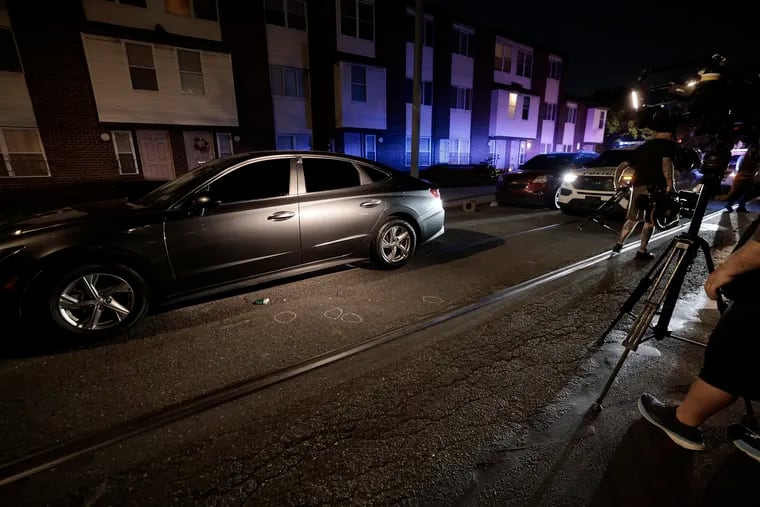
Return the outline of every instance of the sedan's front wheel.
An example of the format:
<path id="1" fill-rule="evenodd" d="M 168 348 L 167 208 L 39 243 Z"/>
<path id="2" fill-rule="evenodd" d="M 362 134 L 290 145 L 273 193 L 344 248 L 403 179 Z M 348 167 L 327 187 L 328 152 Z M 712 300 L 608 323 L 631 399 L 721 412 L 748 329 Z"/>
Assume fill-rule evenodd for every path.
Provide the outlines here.
<path id="1" fill-rule="evenodd" d="M 376 235 L 372 248 L 371 256 L 374 262 L 379 266 L 385 268 L 396 268 L 406 264 L 416 248 L 416 234 L 414 228 L 405 220 L 398 218 L 393 218 L 381 226 Z"/>
<path id="2" fill-rule="evenodd" d="M 116 263 L 105 263 L 84 265 L 63 275 L 55 277 L 47 292 L 46 315 L 53 326 L 70 338 L 80 341 L 95 341 L 123 332 L 139 321 L 147 312 L 149 304 L 149 293 L 147 283 L 137 272 L 126 266 Z"/>

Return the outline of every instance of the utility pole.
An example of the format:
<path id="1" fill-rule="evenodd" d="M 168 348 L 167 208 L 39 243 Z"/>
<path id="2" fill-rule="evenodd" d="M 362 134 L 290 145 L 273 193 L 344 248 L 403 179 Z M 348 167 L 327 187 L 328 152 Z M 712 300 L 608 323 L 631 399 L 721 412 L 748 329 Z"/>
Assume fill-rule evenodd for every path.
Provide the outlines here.
<path id="1" fill-rule="evenodd" d="M 411 126 L 412 130 L 411 147 L 411 176 L 415 177 L 419 177 L 419 157 L 420 135 L 421 100 L 422 76 L 422 59 L 424 16 L 423 0 L 415 0 L 415 33 L 414 44 L 412 113 Z"/>

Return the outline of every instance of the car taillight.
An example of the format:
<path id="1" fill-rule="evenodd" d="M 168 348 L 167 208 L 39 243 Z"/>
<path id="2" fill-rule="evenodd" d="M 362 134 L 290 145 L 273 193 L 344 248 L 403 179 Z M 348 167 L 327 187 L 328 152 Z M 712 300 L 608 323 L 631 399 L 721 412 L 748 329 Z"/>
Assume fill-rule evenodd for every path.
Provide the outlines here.
<path id="1" fill-rule="evenodd" d="M 441 197 L 439 189 L 435 188 L 431 188 L 430 191 L 431 195 L 435 198 L 437 199 L 441 199 Z"/>

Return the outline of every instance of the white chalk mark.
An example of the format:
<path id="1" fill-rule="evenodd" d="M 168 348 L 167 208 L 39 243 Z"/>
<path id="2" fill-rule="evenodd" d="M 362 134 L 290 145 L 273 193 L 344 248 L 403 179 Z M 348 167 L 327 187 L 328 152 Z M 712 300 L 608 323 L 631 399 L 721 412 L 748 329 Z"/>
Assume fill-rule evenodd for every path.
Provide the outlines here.
<path id="1" fill-rule="evenodd" d="M 423 296 L 423 301 L 427 303 L 434 304 L 440 304 L 445 302 L 442 298 L 435 296 Z"/>
<path id="2" fill-rule="evenodd" d="M 274 320 L 279 323 L 289 323 L 296 319 L 297 315 L 295 312 L 289 311 L 285 311 L 279 313 L 274 316 Z"/>
<path id="3" fill-rule="evenodd" d="M 335 308 L 334 308 L 324 312 L 323 315 L 327 318 L 334 320 L 340 319 L 343 314 L 343 310 L 341 308 L 337 307 Z"/>
<path id="4" fill-rule="evenodd" d="M 245 319 L 245 320 L 233 323 L 228 324 L 220 327 L 220 330 L 224 330 L 240 326 L 246 324 L 250 322 L 250 319 Z"/>
<path id="5" fill-rule="evenodd" d="M 355 323 L 359 323 L 363 322 L 363 318 L 359 315 L 355 313 L 346 313 L 341 316 L 341 320 L 345 322 Z"/>

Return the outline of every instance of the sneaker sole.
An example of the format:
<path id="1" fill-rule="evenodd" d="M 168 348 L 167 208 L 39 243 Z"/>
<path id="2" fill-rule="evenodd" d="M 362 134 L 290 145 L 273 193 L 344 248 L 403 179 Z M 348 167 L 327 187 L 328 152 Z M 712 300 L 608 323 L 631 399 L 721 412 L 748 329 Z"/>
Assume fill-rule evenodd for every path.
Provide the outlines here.
<path id="1" fill-rule="evenodd" d="M 732 440 L 733 444 L 740 450 L 753 459 L 760 462 L 760 455 L 758 455 L 758 450 L 750 446 L 742 440 Z"/>
<path id="2" fill-rule="evenodd" d="M 704 443 L 697 443 L 684 438 L 655 421 L 648 413 L 642 403 L 640 398 L 638 401 L 638 408 L 641 415 L 649 422 L 664 431 L 670 439 L 683 448 L 694 451 L 703 451 L 705 447 Z"/>

